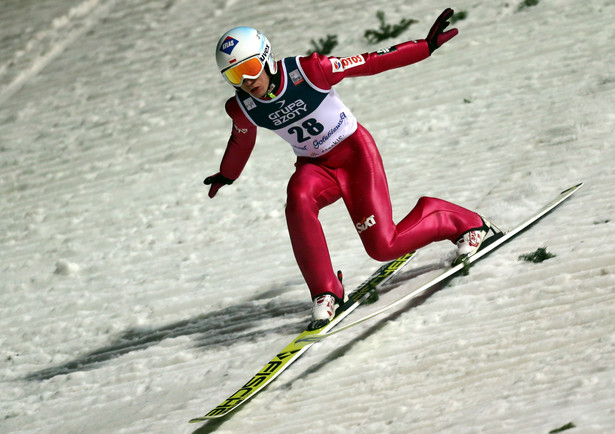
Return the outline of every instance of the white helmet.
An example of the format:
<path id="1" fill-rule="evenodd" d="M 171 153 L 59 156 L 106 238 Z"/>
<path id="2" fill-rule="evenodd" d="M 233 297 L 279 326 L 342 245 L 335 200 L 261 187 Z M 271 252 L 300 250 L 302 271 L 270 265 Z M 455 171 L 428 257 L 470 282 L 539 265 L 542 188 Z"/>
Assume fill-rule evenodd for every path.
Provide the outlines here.
<path id="1" fill-rule="evenodd" d="M 244 78 L 254 79 L 260 75 L 266 65 L 271 75 L 277 73 L 277 66 L 275 58 L 273 54 L 269 40 L 258 30 L 248 27 L 236 27 L 224 33 L 216 45 L 216 59 L 219 70 L 230 84 L 234 86 L 241 86 Z"/>

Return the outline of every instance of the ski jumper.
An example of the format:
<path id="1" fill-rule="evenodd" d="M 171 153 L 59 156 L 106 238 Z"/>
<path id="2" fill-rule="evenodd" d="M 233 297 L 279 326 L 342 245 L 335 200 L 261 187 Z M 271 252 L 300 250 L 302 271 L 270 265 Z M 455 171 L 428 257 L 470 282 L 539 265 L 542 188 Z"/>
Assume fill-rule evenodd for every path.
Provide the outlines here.
<path id="1" fill-rule="evenodd" d="M 381 158 L 373 138 L 343 103 L 332 87 L 346 77 L 366 76 L 415 63 L 430 56 L 426 40 L 404 43 L 376 52 L 344 58 L 329 57 L 317 54 L 306 57 L 286 58 L 278 63 L 281 82 L 274 99 L 257 99 L 240 89 L 226 104 L 226 110 L 233 121 L 233 129 L 220 168 L 220 173 L 231 180 L 239 178 L 255 144 L 257 127 L 269 128 L 289 142 L 297 156 L 296 169 L 288 183 L 286 216 L 292 247 L 298 264 L 313 298 L 328 293 L 343 299 L 343 288 L 333 269 L 324 234 L 318 218 L 319 210 L 339 200 L 343 200 L 367 253 L 376 260 L 387 261 L 436 241 L 447 240 L 454 242 L 466 232 L 484 224 L 478 214 L 456 205 L 436 198 L 422 197 L 408 215 L 395 225 L 393 218 L 388 186 Z"/>

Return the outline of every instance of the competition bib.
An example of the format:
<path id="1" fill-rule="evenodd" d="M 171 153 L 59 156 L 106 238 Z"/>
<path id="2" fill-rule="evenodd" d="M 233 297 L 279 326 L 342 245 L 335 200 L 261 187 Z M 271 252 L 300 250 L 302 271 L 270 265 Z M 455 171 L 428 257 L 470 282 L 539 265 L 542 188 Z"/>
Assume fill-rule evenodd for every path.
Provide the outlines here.
<path id="1" fill-rule="evenodd" d="M 354 133 L 357 127 L 357 122 L 354 116 L 341 100 L 334 89 L 322 90 L 313 85 L 306 76 L 300 65 L 298 58 L 287 58 L 282 61 L 282 73 L 285 74 L 284 87 L 276 98 L 269 100 L 262 100 L 254 98 L 241 90 L 237 92 L 236 97 L 243 112 L 255 125 L 272 130 L 290 144 L 297 156 L 317 157 L 328 152 L 347 137 Z"/>

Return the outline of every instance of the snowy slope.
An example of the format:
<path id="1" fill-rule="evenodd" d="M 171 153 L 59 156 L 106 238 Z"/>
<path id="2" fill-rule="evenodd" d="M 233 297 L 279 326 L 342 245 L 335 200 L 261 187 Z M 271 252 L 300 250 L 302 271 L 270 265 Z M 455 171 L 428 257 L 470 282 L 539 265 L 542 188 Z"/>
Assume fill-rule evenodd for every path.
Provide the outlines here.
<path id="1" fill-rule="evenodd" d="M 481 0 L 389 2 L 353 0 L 299 2 L 215 0 L 206 1 L 6 0 L 0 6 L 0 384 L 0 432 L 98 433 L 297 432 L 545 433 L 573 421 L 580 433 L 615 431 L 615 238 L 613 216 L 615 105 L 615 3 L 609 0 L 545 0 L 520 12 L 515 2 Z M 421 195 L 435 195 L 483 212 L 506 230 L 564 189 L 583 180 L 585 188 L 554 214 L 419 305 L 411 306 L 320 343 L 263 392 L 228 419 L 199 426 L 187 424 L 234 392 L 302 329 L 309 316 L 310 298 L 292 256 L 284 219 L 285 188 L 294 160 L 291 149 L 271 132 L 259 131 L 258 145 L 241 179 L 210 201 L 201 180 L 216 171 L 231 127 L 222 107 L 231 90 L 217 73 L 212 48 L 222 32 L 239 24 L 263 29 L 280 57 L 307 52 L 311 40 L 337 33 L 340 44 L 334 53 L 341 56 L 376 50 L 362 36 L 364 29 L 377 27 L 376 10 L 384 10 L 392 23 L 404 17 L 421 21 L 392 43 L 423 37 L 440 11 L 448 6 L 469 12 L 458 24 L 460 35 L 424 62 L 399 71 L 341 82 L 337 91 L 378 142 L 387 168 L 395 216 L 401 219 Z M 337 203 L 321 213 L 335 266 L 344 270 L 348 287 L 359 283 L 377 264 L 366 256 L 343 206 Z M 407 273 L 441 266 L 453 247 L 445 243 L 424 248 Z M 519 255 L 544 247 L 557 256 L 539 265 L 518 261 Z M 406 278 L 390 292 L 404 294 L 416 287 L 416 280 Z"/>

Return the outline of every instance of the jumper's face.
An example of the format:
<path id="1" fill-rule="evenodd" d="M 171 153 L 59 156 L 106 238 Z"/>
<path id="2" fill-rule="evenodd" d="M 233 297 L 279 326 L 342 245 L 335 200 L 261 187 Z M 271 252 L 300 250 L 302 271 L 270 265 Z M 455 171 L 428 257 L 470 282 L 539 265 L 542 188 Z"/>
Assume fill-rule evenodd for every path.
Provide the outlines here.
<path id="1" fill-rule="evenodd" d="M 245 78 L 241 85 L 241 89 L 253 96 L 257 98 L 261 98 L 264 97 L 268 90 L 270 83 L 269 75 L 263 70 L 258 77 L 253 79 Z"/>

